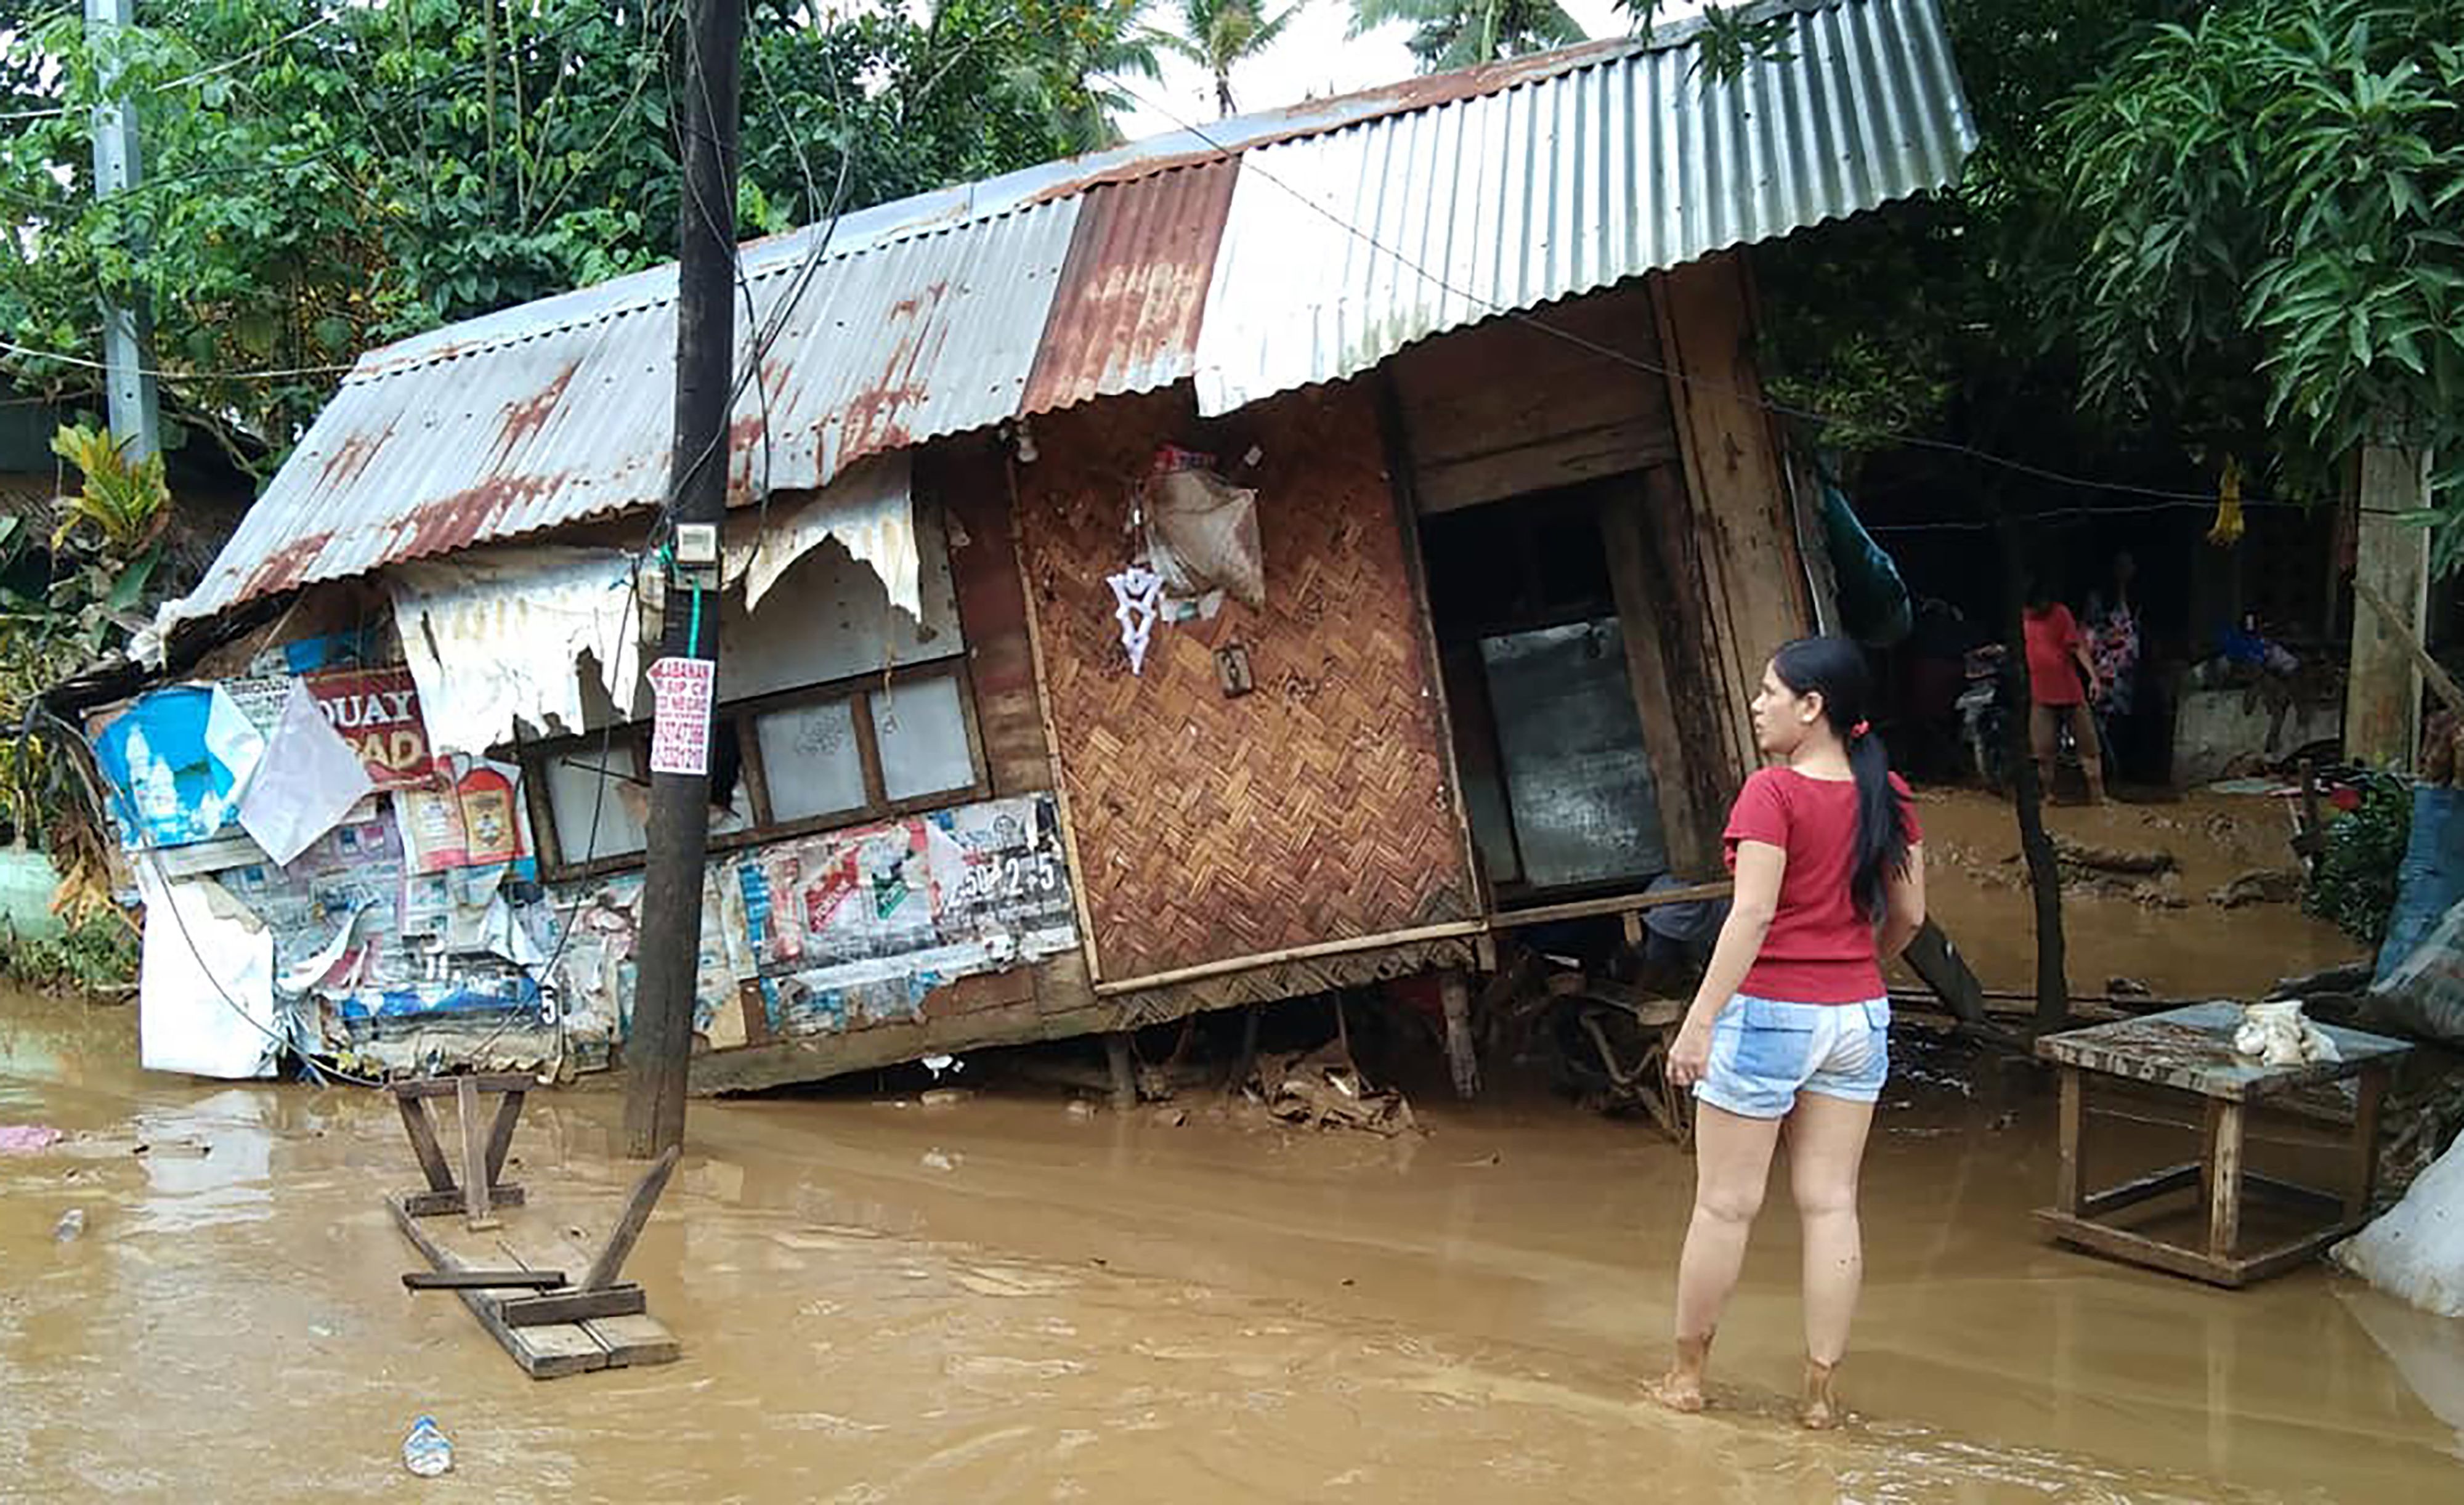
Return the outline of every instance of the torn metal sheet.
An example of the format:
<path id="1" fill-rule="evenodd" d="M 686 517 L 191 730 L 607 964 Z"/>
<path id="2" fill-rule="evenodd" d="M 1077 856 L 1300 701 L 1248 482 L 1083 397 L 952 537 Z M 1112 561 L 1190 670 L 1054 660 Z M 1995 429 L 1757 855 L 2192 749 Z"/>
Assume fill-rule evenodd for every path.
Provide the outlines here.
<path id="1" fill-rule="evenodd" d="M 238 808 L 240 824 L 274 862 L 287 867 L 315 841 L 341 822 L 374 786 L 358 754 L 330 724 L 319 702 L 302 681 L 291 680 L 286 703 L 271 734 L 266 736 Z"/>
<path id="2" fill-rule="evenodd" d="M 771 510 L 751 548 L 731 552 L 728 574 L 744 577 L 748 609 L 757 609 L 769 590 L 797 562 L 832 537 L 880 579 L 891 603 L 913 619 L 921 621 L 920 557 L 912 496 L 912 465 L 909 454 L 903 451 L 862 463 L 800 505 Z"/>
<path id="3" fill-rule="evenodd" d="M 137 881 L 146 918 L 142 948 L 139 1029 L 141 1063 L 145 1069 L 229 1079 L 270 1076 L 280 1039 L 274 988 L 275 940 L 267 926 L 247 917 L 209 877 L 166 881 L 144 860 L 138 861 Z"/>
<path id="4" fill-rule="evenodd" d="M 541 546 L 502 549 L 454 560 L 401 564 L 389 573 L 398 626 L 432 751 L 478 754 L 513 741 L 520 727 L 544 735 L 569 735 L 587 728 L 580 663 L 586 654 L 599 684 L 617 707 L 630 704 L 639 665 L 639 624 L 630 557 L 613 550 Z"/>

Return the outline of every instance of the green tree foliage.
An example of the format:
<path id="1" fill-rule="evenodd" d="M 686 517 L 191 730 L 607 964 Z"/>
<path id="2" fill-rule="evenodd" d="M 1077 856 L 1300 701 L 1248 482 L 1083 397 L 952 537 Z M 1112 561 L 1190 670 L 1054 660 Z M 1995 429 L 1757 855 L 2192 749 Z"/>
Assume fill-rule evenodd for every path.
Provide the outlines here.
<path id="1" fill-rule="evenodd" d="M 0 339 L 36 351 L 97 354 L 102 299 L 145 296 L 155 315 L 157 358 L 188 407 L 287 447 L 333 388 L 333 370 L 374 343 L 656 263 L 672 254 L 679 188 L 672 128 L 676 0 L 394 0 L 377 7 L 312 0 L 149 0 L 108 59 L 90 50 L 79 7 L 1 0 L 0 200 L 16 231 L 0 238 Z M 841 190 L 850 209 L 1081 151 L 1111 140 L 1107 98 L 1089 75 L 1153 71 L 1133 0 L 942 0 L 922 14 L 885 0 L 851 8 L 807 0 L 758 0 L 749 12 L 744 69 L 742 228 L 751 235 L 819 218 Z M 145 170 L 141 187 L 105 204 L 94 203 L 89 116 L 108 62 L 140 113 Z M 67 366 L 0 352 L 0 369 L 29 387 L 62 381 Z M 272 380 L 221 373 L 297 370 Z"/>
<path id="2" fill-rule="evenodd" d="M 1353 0 L 1352 36 L 1399 23 L 1409 24 L 1414 32 L 1406 44 L 1424 72 L 1452 69 L 1579 43 L 1587 38 L 1580 25 L 1553 0 Z"/>
<path id="3" fill-rule="evenodd" d="M 2295 479 L 2317 484 L 2374 435 L 2430 446 L 2440 463 L 2442 559 L 2464 562 L 2464 5 L 2453 0 L 2246 0 L 2211 9 L 2190 25 L 2166 25 L 2059 110 L 2051 135 L 2065 213 L 2085 231 L 2079 277 L 2065 280 L 2057 309 L 2079 331 L 2087 393 L 2133 418 L 2168 410 L 2195 412 L 2248 464 L 2281 455 Z"/>
<path id="4" fill-rule="evenodd" d="M 1177 0 L 1175 29 L 1152 31 L 1153 43 L 1205 70 L 1214 82 L 1220 113 L 1228 117 L 1238 109 L 1231 82 L 1232 72 L 1241 64 L 1261 55 L 1279 40 L 1307 0 L 1295 0 L 1269 16 L 1263 0 Z"/>

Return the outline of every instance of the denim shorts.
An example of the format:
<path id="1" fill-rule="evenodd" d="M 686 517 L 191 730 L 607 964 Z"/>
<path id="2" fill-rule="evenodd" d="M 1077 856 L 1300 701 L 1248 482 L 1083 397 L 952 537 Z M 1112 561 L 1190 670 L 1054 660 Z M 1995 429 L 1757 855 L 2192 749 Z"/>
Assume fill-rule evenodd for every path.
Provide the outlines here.
<path id="1" fill-rule="evenodd" d="M 1887 1075 L 1889 1006 L 1886 1000 L 1842 1005 L 1815 1005 L 1771 1001 L 1739 994 L 1718 1015 L 1706 1075 L 1696 1086 L 1697 1098 L 1743 1118 L 1774 1118 L 1787 1115 L 1800 1091 L 1862 1103 L 1877 1102 Z"/>

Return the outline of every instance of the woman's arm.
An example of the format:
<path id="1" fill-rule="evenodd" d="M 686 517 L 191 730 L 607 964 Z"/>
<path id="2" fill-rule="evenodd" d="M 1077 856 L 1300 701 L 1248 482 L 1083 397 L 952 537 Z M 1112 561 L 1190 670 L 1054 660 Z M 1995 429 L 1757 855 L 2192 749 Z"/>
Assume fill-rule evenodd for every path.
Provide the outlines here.
<path id="1" fill-rule="evenodd" d="M 1879 958 L 1885 963 L 1897 958 L 1923 926 L 1925 915 L 1924 855 L 1922 844 L 1910 846 L 1904 870 L 1890 876 L 1886 882 L 1885 914 L 1878 934 L 1877 946 Z"/>
<path id="2" fill-rule="evenodd" d="M 1785 850 L 1768 843 L 1749 840 L 1739 843 L 1736 853 L 1732 905 L 1716 941 L 1712 957 L 1669 1056 L 1668 1073 L 1673 1083 L 1683 1087 L 1701 1079 L 1707 1067 L 1713 1026 L 1721 1010 L 1737 992 L 1753 964 L 1774 918 L 1786 865 Z"/>

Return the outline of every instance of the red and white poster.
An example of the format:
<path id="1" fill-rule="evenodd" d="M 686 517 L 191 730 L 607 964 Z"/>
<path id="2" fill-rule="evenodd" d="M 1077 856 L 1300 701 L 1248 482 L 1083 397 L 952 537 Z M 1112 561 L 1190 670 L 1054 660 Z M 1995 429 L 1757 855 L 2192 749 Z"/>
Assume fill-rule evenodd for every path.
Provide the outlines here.
<path id="1" fill-rule="evenodd" d="M 715 662 L 708 659 L 671 656 L 655 660 L 647 671 L 653 692 L 654 712 L 649 768 L 654 774 L 703 776 L 708 772 L 711 719 L 715 694 Z"/>
<path id="2" fill-rule="evenodd" d="M 376 789 L 392 790 L 426 785 L 433 776 L 433 761 L 420 709 L 416 686 L 407 666 L 365 670 L 344 670 L 307 675 L 306 684 L 330 724 L 359 755 Z"/>

